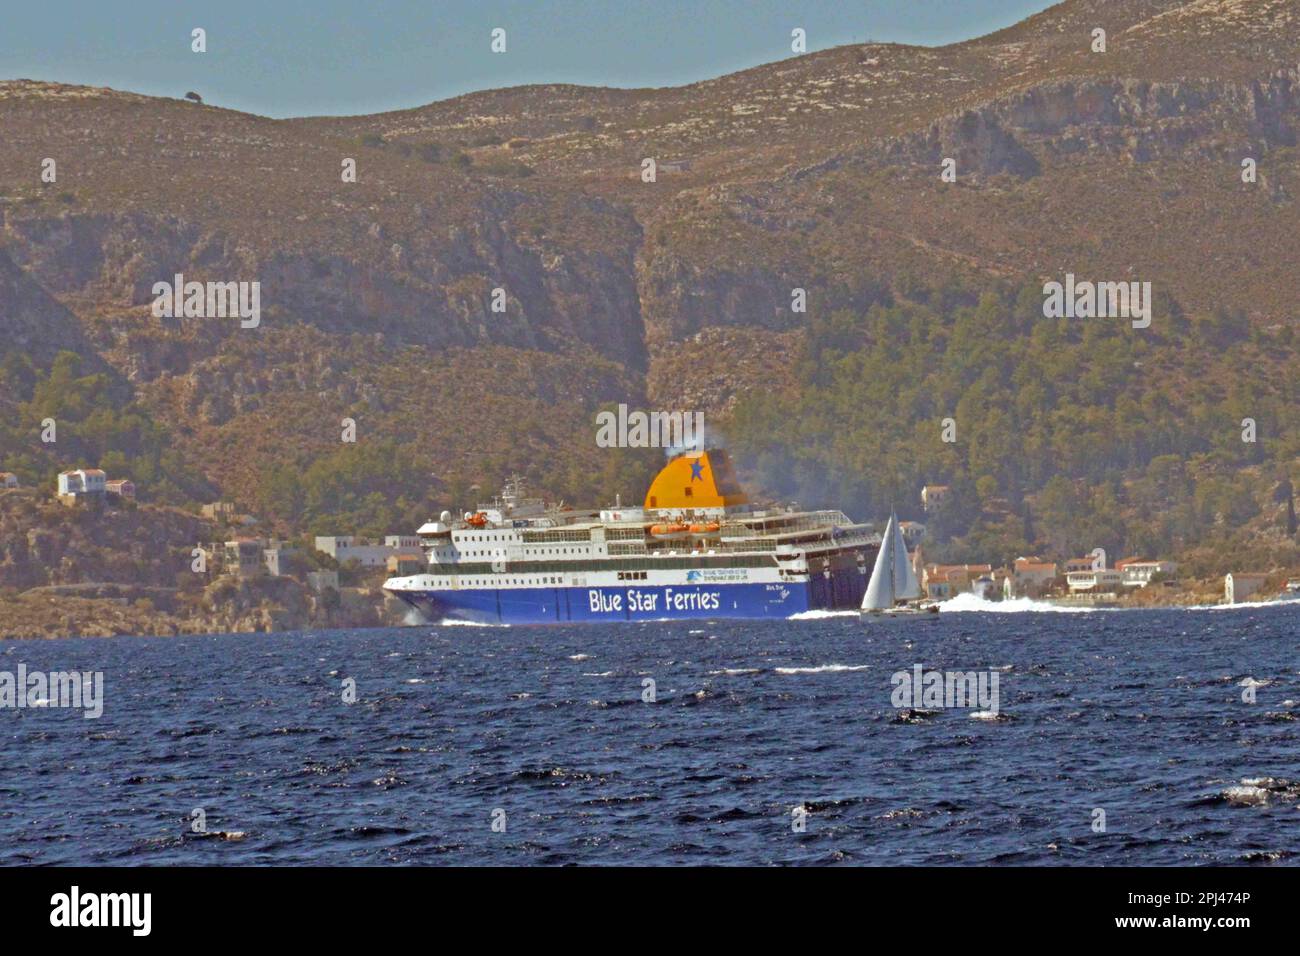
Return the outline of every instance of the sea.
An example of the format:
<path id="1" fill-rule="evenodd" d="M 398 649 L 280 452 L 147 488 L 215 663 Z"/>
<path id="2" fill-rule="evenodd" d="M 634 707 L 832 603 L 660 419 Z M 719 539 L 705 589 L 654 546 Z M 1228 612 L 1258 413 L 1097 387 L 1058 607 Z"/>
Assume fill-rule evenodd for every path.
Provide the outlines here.
<path id="1" fill-rule="evenodd" d="M 893 865 L 1295 865 L 1300 855 L 1300 603 L 1198 609 L 1066 611 L 1028 602 L 993 605 L 965 598 L 938 615 L 861 623 L 855 614 L 822 613 L 780 622 L 674 622 L 543 627 L 414 626 L 367 630 L 0 642 L 0 672 L 94 671 L 103 674 L 102 716 L 46 702 L 0 709 L 0 863 L 103 865 Z M 926 685 L 946 692 L 930 700 L 905 697 Z M 969 674 L 987 693 L 960 695 Z"/>

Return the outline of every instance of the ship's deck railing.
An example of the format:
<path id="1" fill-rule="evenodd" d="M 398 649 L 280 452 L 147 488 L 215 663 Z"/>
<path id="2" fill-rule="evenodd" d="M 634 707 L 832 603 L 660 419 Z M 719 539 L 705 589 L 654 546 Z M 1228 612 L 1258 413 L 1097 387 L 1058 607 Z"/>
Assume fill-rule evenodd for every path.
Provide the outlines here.
<path id="1" fill-rule="evenodd" d="M 692 547 L 689 541 L 666 542 L 659 546 L 652 548 L 641 542 L 621 542 L 611 543 L 608 547 L 608 555 L 613 556 L 656 556 L 692 554 L 706 554 L 710 552 L 733 554 L 739 553 L 768 552 L 776 550 L 776 541 L 760 539 L 731 544 L 727 542 L 701 542 L 699 547 Z"/>
<path id="2" fill-rule="evenodd" d="M 786 539 L 811 532 L 830 539 L 837 528 L 842 533 L 868 535 L 868 529 L 864 526 L 847 523 L 837 524 L 825 519 L 807 519 L 788 522 L 769 527 L 765 530 L 739 525 L 727 524 L 722 527 L 720 534 L 723 539 L 738 539 L 769 538 Z"/>
<path id="3" fill-rule="evenodd" d="M 522 536 L 524 543 L 557 543 L 588 542 L 592 541 L 590 528 L 578 530 L 561 526 L 556 528 L 543 530 L 537 529 L 524 529 Z"/>

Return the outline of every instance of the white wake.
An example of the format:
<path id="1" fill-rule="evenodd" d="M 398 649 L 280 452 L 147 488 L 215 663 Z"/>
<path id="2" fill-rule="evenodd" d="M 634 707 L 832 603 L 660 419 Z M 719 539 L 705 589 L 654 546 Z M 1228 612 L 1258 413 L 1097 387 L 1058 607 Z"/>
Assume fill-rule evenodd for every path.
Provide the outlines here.
<path id="1" fill-rule="evenodd" d="M 989 601 L 974 593 L 966 592 L 939 604 L 940 613 L 965 612 L 1004 613 L 1092 613 L 1108 609 L 1078 606 L 1064 606 L 1026 598 L 1020 598 L 998 601 Z"/>
<path id="2" fill-rule="evenodd" d="M 788 619 L 794 621 L 827 619 L 841 617 L 856 617 L 861 613 L 857 610 L 842 610 L 814 609 L 790 615 Z"/>
<path id="3" fill-rule="evenodd" d="M 1300 596 L 1295 597 L 1285 597 L 1262 601 L 1251 601 L 1228 604 L 1201 605 L 1188 608 L 1190 610 L 1210 610 L 1221 611 L 1246 610 L 1282 606 L 1300 606 Z"/>

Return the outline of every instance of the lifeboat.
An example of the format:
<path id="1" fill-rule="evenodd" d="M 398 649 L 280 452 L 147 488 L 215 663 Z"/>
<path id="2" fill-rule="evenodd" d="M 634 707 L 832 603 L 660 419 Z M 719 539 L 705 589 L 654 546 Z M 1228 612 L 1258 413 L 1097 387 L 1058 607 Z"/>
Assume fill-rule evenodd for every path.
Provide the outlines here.
<path id="1" fill-rule="evenodd" d="M 487 525 L 487 514 L 481 511 L 474 513 L 466 513 L 465 518 L 465 522 L 470 526 L 476 528 L 481 528 Z"/>
<path id="2" fill-rule="evenodd" d="M 650 529 L 650 534 L 655 537 L 662 538 L 672 538 L 681 537 L 688 533 L 690 529 L 688 525 L 679 523 L 673 523 L 671 524 L 660 524 L 652 525 Z"/>
<path id="3" fill-rule="evenodd" d="M 708 535 L 717 533 L 720 529 L 720 523 L 715 521 L 705 522 L 707 523 L 691 524 L 688 529 L 692 535 Z"/>

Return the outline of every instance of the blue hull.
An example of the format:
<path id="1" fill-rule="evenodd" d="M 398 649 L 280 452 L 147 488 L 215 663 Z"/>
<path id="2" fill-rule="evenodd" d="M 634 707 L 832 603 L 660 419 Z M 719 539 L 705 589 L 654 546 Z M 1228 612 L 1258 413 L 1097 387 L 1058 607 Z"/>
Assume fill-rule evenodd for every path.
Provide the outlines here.
<path id="1" fill-rule="evenodd" d="M 575 622 L 643 621 L 673 619 L 780 619 L 813 609 L 857 608 L 865 588 L 865 580 L 857 573 L 836 575 L 833 581 L 819 577 L 807 583 L 775 584 L 729 584 L 695 585 L 480 589 L 395 592 L 400 597 L 432 621 L 451 619 L 494 624 L 551 624 Z"/>

